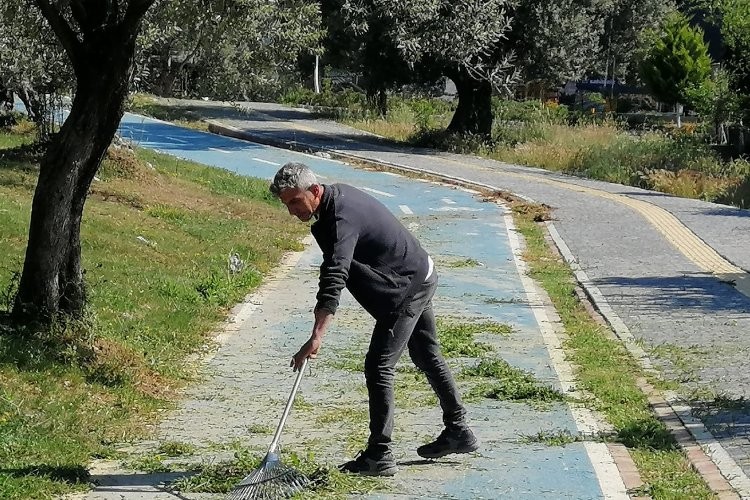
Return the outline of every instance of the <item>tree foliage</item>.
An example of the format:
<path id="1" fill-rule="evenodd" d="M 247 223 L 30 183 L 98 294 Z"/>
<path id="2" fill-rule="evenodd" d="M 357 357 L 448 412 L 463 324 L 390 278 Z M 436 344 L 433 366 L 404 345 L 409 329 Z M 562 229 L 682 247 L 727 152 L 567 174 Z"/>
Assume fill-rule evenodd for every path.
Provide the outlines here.
<path id="1" fill-rule="evenodd" d="M 739 94 L 739 100 L 744 102 L 745 118 L 750 120 L 750 0 L 699 0 L 695 5 L 708 13 L 708 19 L 719 28 L 725 48 L 725 52 L 722 63 L 731 77 L 731 89 Z"/>
<path id="2" fill-rule="evenodd" d="M 44 17 L 64 50 L 75 78 L 75 91 L 69 114 L 59 131 L 54 135 L 40 164 L 39 176 L 34 195 L 25 261 L 13 310 L 14 317 L 28 319 L 51 318 L 59 314 L 80 315 L 86 304 L 86 292 L 81 261 L 80 229 L 84 206 L 90 186 L 122 117 L 133 61 L 136 39 L 142 19 L 154 0 L 33 0 L 36 6 Z"/>
<path id="3" fill-rule="evenodd" d="M 526 81 L 535 80 L 544 81 L 554 85 L 562 85 L 566 80 L 579 80 L 594 67 L 600 51 L 600 39 L 603 33 L 603 17 L 597 6 L 585 0 L 545 0 L 539 1 L 521 0 L 514 10 L 512 44 L 518 55 L 519 63 Z"/>
<path id="4" fill-rule="evenodd" d="M 506 89 L 516 74 L 510 62 L 511 57 L 503 43 L 510 28 L 510 17 L 506 14 L 507 0 L 470 0 L 459 2 L 444 0 L 346 0 L 343 7 L 351 31 L 359 36 L 369 33 L 377 33 L 378 38 L 396 48 L 412 72 L 421 70 L 427 75 L 441 74 L 452 79 L 457 84 L 459 104 L 449 128 L 453 131 L 489 134 L 492 118 L 489 100 L 493 88 L 497 90 Z"/>
<path id="5" fill-rule="evenodd" d="M 191 95 L 200 95 L 228 99 L 257 97 L 261 93 L 271 94 L 279 84 L 280 75 L 292 72 L 299 55 L 318 51 L 322 34 L 319 3 L 308 0 L 286 0 L 275 2 L 259 0 L 159 0 L 147 17 L 139 40 L 138 83 L 141 88 L 163 95 L 171 95 L 177 83 L 182 82 L 182 90 Z"/>
<path id="6" fill-rule="evenodd" d="M 655 97 L 666 104 L 689 104 L 688 88 L 701 86 L 709 77 L 711 72 L 711 60 L 708 54 L 707 46 L 703 39 L 703 31 L 699 28 L 690 26 L 686 17 L 678 13 L 673 13 L 667 20 L 661 33 L 656 36 L 641 65 L 641 71 L 644 80 Z"/>
<path id="7" fill-rule="evenodd" d="M 577 80 L 589 75 L 595 75 L 632 81 L 637 53 L 646 31 L 658 27 L 674 3 L 670 1 L 652 0 L 519 0 L 512 9 L 513 27 L 509 45 L 518 53 L 518 64 L 526 81 L 539 80 L 552 85 L 559 85 L 569 80 Z"/>
<path id="8" fill-rule="evenodd" d="M 26 106 L 28 115 L 37 125 L 40 139 L 45 142 L 51 133 L 59 96 L 72 90 L 74 80 L 71 67 L 61 45 L 38 9 L 29 8 L 28 2 L 21 0 L 4 0 L 0 7 L 0 87 L 6 88 L 16 93 L 23 101 Z"/>

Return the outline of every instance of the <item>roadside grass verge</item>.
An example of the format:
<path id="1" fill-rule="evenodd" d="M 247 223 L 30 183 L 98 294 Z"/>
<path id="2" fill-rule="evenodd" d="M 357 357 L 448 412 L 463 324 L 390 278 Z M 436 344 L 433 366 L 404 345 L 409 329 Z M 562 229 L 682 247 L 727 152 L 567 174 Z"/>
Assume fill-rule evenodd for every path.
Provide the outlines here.
<path id="1" fill-rule="evenodd" d="M 131 112 L 148 116 L 165 121 L 169 121 L 181 126 L 203 131 L 208 131 L 208 124 L 202 120 L 200 114 L 193 110 L 190 106 L 160 104 L 156 98 L 147 94 L 138 93 L 130 96 L 127 102 L 127 110 Z"/>
<path id="2" fill-rule="evenodd" d="M 563 260 L 552 252 L 545 237 L 545 230 L 529 214 L 536 213 L 522 202 L 511 203 L 517 227 L 527 242 L 523 259 L 528 263 L 531 276 L 545 289 L 561 318 L 567 334 L 564 343 L 571 363 L 575 366 L 578 383 L 582 389 L 594 398 L 588 403 L 604 415 L 616 431 L 615 439 L 627 446 L 645 484 L 641 493 L 656 499 L 688 498 L 693 499 L 715 498 L 698 473 L 694 471 L 671 435 L 650 409 L 647 399 L 636 383 L 637 378 L 643 377 L 643 372 L 621 343 L 609 336 L 605 328 L 592 319 L 575 294 L 575 282 L 572 272 Z"/>
<path id="3" fill-rule="evenodd" d="M 258 285 L 287 250 L 298 250 L 306 228 L 290 220 L 279 203 L 266 196 L 266 182 L 140 150 L 134 154 L 124 149 L 111 151 L 90 191 L 82 223 L 82 255 L 89 291 L 88 309 L 83 320 L 55 324 L 48 331 L 17 327 L 0 314 L 0 498 L 16 499 L 46 498 L 87 489 L 86 467 L 92 458 L 118 457 L 117 445 L 143 437 L 158 411 L 170 407 L 177 389 L 195 374 L 190 358 L 211 344 L 211 333 L 232 306 Z M 33 141 L 33 133 L 19 134 L 4 129 L 0 133 L 0 255 L 0 311 L 10 309 L 22 264 L 38 167 L 33 148 L 21 148 Z M 234 254 L 241 260 L 241 269 L 230 270 L 229 259 Z M 172 443 L 163 451 L 176 454 L 183 447 Z"/>

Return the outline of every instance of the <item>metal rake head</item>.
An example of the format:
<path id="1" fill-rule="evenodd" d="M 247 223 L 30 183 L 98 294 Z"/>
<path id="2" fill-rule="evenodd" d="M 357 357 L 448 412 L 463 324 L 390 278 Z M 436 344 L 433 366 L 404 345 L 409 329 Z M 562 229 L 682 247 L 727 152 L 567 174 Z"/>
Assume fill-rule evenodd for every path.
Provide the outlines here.
<path id="1" fill-rule="evenodd" d="M 268 453 L 259 467 L 239 483 L 227 496 L 227 500 L 269 500 L 289 497 L 302 491 L 310 482 L 309 478 L 295 469 L 282 463 L 277 453 Z"/>

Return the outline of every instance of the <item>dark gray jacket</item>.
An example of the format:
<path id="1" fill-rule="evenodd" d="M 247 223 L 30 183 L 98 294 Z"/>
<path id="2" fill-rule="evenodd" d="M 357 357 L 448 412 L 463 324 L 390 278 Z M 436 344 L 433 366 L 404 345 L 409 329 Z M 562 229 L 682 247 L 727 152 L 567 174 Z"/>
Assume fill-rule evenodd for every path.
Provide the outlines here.
<path id="1" fill-rule="evenodd" d="M 428 270 L 428 255 L 417 240 L 384 205 L 371 196 L 351 186 L 343 184 L 323 185 L 324 192 L 318 212 L 318 220 L 311 226 L 311 231 L 323 253 L 323 262 L 320 269 L 320 279 L 316 308 L 328 310 L 335 314 L 342 289 L 346 286 L 357 301 L 377 320 L 386 319 L 399 313 L 424 280 Z"/>

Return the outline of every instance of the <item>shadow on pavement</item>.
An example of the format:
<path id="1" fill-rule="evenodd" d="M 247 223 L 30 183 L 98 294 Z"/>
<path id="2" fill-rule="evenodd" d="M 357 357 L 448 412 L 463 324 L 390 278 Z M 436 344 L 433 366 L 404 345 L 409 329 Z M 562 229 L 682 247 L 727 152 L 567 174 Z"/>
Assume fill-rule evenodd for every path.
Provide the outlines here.
<path id="1" fill-rule="evenodd" d="M 714 437 L 725 445 L 727 441 L 738 440 L 745 442 L 750 438 L 750 401 L 742 397 L 731 397 L 719 395 L 712 399 L 698 398 L 689 401 L 693 415 L 701 420 Z"/>
<path id="2" fill-rule="evenodd" d="M 676 308 L 693 310 L 697 316 L 710 312 L 729 311 L 750 316 L 750 299 L 736 290 L 732 284 L 721 281 L 714 276 L 697 274 L 695 275 L 660 277 L 612 277 L 593 280 L 594 284 L 602 290 L 612 286 L 616 291 L 611 295 L 617 298 L 612 302 L 618 305 L 636 308 L 640 314 L 648 314 L 665 313 Z"/>

